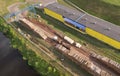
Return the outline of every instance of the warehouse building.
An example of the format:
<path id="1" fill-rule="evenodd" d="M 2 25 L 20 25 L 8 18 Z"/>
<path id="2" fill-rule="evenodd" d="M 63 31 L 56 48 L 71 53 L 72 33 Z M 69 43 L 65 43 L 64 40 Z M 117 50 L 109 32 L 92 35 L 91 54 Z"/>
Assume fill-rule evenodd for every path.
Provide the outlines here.
<path id="1" fill-rule="evenodd" d="M 120 27 L 108 22 L 94 17 L 87 14 L 71 8 L 69 8 L 65 6 L 61 5 L 57 3 L 52 3 L 54 4 L 50 4 L 44 8 L 44 10 L 45 14 L 46 14 L 60 21 L 65 23 L 66 22 L 70 24 L 74 27 L 80 30 L 84 31 L 91 36 L 98 39 L 99 40 L 100 40 L 112 46 L 117 49 L 120 49 Z"/>

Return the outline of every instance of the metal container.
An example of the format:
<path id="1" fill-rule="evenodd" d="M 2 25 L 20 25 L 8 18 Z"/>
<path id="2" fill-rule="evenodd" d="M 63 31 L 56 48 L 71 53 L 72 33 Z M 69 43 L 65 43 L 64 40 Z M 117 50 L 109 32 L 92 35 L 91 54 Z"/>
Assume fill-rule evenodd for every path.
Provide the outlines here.
<path id="1" fill-rule="evenodd" d="M 82 45 L 81 44 L 76 42 L 75 45 L 77 48 L 81 48 Z"/>
<path id="2" fill-rule="evenodd" d="M 68 43 L 73 44 L 74 42 L 75 41 L 70 38 L 66 36 L 64 36 L 64 41 L 65 39 Z"/>

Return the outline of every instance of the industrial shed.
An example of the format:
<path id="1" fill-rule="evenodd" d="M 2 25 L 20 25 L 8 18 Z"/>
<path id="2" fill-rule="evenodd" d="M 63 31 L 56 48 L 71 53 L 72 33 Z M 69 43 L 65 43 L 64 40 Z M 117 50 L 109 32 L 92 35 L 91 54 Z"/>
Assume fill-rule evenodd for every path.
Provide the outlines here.
<path id="1" fill-rule="evenodd" d="M 63 22 L 64 21 L 63 16 L 57 13 L 52 11 L 52 10 L 45 8 L 44 9 L 45 14 L 46 14 L 58 20 Z"/>
<path id="2" fill-rule="evenodd" d="M 44 8 L 45 13 L 50 16 L 54 18 L 63 22 L 67 22 L 67 23 L 71 24 L 77 28 L 83 30 L 85 30 L 85 26 L 75 21 L 76 20 L 80 17 L 79 16 L 85 15 L 84 14 L 84 13 L 77 11 L 74 9 L 69 8 L 64 6 L 57 3 L 52 3 L 54 4 L 51 4 Z M 53 12 L 48 12 L 51 11 Z M 56 14 L 57 14 L 57 15 L 56 16 Z"/>
<path id="3" fill-rule="evenodd" d="M 44 8 L 45 13 L 50 16 L 63 22 L 67 22 L 73 25 L 79 29 L 82 29 L 83 30 L 88 34 L 93 37 L 97 38 L 97 39 L 102 41 L 114 47 L 115 48 L 120 49 L 120 27 L 108 22 L 97 18 L 87 14 L 71 8 L 69 8 L 65 6 L 61 5 L 57 3 L 52 3 L 54 4 L 50 4 Z"/>
<path id="4" fill-rule="evenodd" d="M 98 39 L 99 40 L 100 40 L 118 49 L 120 49 L 120 30 L 119 32 L 120 28 L 120 27 L 108 22 L 94 17 L 87 15 L 85 15 L 85 16 L 81 18 L 82 19 L 78 21 L 80 22 L 78 23 L 85 24 L 86 28 L 87 26 L 86 30 L 86 33 Z"/>

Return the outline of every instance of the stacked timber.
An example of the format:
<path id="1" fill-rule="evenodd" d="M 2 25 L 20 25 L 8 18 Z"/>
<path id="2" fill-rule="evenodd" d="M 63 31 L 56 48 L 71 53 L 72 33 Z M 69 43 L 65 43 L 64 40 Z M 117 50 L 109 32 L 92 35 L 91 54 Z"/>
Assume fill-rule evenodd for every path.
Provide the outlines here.
<path id="1" fill-rule="evenodd" d="M 91 62 L 91 64 L 89 63 L 90 68 L 89 66 L 89 68 L 93 74 L 95 76 L 112 76 L 110 73 L 102 69 Z"/>
<path id="2" fill-rule="evenodd" d="M 116 71 L 120 74 L 120 64 L 106 57 L 99 55 L 95 53 L 91 53 L 91 57 L 92 57 L 100 61 L 109 67 Z"/>
<path id="3" fill-rule="evenodd" d="M 102 69 L 96 65 L 94 63 L 86 59 L 86 57 L 84 57 L 82 54 L 79 54 L 80 53 L 74 52 L 74 53 L 71 53 L 72 51 L 71 51 L 62 45 L 60 44 L 58 44 L 55 46 L 61 52 L 73 61 L 79 65 L 90 73 L 93 74 L 94 76 L 113 76 L 110 73 Z M 71 53 L 71 54 L 70 53 Z"/>
<path id="4" fill-rule="evenodd" d="M 44 40 L 48 38 L 47 37 L 44 33 L 45 32 L 43 32 L 37 28 L 34 30 L 34 31 L 40 35 Z"/>
<path id="5" fill-rule="evenodd" d="M 58 45 L 57 43 L 55 47 L 61 52 L 73 61 L 75 62 L 83 68 L 87 70 L 87 71 L 95 76 L 112 76 L 110 73 L 102 69 L 100 68 L 102 67 L 99 67 L 93 63 L 93 62 L 88 59 L 83 55 L 77 51 L 73 49 L 72 49 L 70 44 L 73 44 L 74 42 L 74 40 L 73 40 L 70 38 L 66 36 L 64 36 L 64 41 L 65 39 L 68 43 L 61 41 L 61 38 L 60 40 L 58 36 L 54 36 L 53 39 L 54 41 L 58 42 Z M 75 42 L 75 46 L 79 48 L 81 48 L 81 44 L 80 44 L 76 42 Z"/>
<path id="6" fill-rule="evenodd" d="M 38 34 L 39 36 L 45 40 L 46 38 L 47 40 L 47 37 L 44 33 L 44 32 L 40 30 L 40 28 L 36 26 L 31 22 L 28 20 L 24 18 L 19 20 L 23 22 L 23 23 L 27 25 L 27 27 L 28 27 Z"/>
<path id="7" fill-rule="evenodd" d="M 72 59 L 72 60 L 85 69 L 90 73 L 94 75 L 95 76 L 112 76 L 110 73 L 102 69 L 96 65 L 92 62 L 84 58 L 77 54 L 73 54 Z"/>
<path id="8" fill-rule="evenodd" d="M 65 47 L 63 45 L 57 44 L 55 47 L 59 50 L 63 52 L 65 54 L 69 53 L 69 50 Z"/>

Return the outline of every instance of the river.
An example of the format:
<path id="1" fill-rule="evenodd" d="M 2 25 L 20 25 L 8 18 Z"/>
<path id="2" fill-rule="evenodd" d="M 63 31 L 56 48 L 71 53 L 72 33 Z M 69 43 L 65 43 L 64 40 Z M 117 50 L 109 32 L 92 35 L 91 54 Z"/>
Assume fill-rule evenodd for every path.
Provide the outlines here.
<path id="1" fill-rule="evenodd" d="M 8 38 L 6 38 L 0 31 L 0 76 L 41 76 L 38 74 L 37 73 L 34 69 L 27 65 L 27 62 L 22 59 L 22 56 L 19 52 L 19 51 L 10 47 L 10 42 Z"/>

